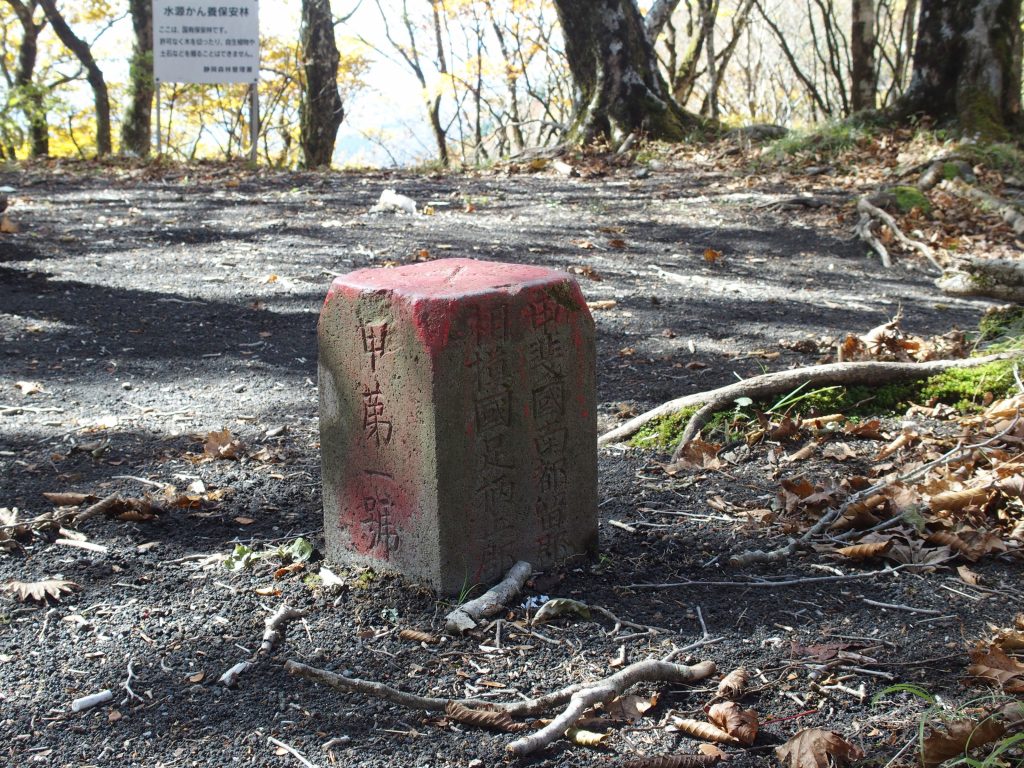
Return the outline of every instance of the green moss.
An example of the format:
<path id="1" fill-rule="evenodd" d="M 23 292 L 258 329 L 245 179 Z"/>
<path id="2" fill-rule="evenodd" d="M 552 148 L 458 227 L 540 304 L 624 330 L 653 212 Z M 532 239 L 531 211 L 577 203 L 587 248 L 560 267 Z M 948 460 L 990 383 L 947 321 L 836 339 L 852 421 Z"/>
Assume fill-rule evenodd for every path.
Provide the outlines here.
<path id="1" fill-rule="evenodd" d="M 1024 307 L 1014 305 L 996 308 L 986 313 L 982 318 L 979 324 L 979 342 L 989 342 L 989 351 L 1000 351 L 1024 348 Z"/>
<path id="2" fill-rule="evenodd" d="M 937 400 L 951 405 L 962 411 L 972 410 L 982 405 L 986 400 L 1006 397 L 1017 390 L 1013 373 L 1014 361 L 1005 360 L 965 369 L 952 369 L 929 379 L 920 386 L 920 400 L 925 401 Z"/>
<path id="3" fill-rule="evenodd" d="M 830 155 L 852 148 L 869 139 L 873 132 L 863 122 L 854 120 L 827 123 L 810 130 L 792 131 L 784 137 L 771 144 L 766 154 L 773 159 L 780 160 L 788 157 L 812 154 L 823 155 Z"/>
<path id="4" fill-rule="evenodd" d="M 677 413 L 649 423 L 636 433 L 630 441 L 630 445 L 637 447 L 658 448 L 663 449 L 674 445 L 678 442 L 686 423 L 698 409 L 694 407 L 684 409 Z"/>
<path id="5" fill-rule="evenodd" d="M 908 213 L 916 208 L 927 214 L 931 212 L 932 208 L 931 202 L 917 187 L 901 185 L 893 187 L 891 191 L 894 196 L 899 210 L 904 213 Z"/>
<path id="6" fill-rule="evenodd" d="M 960 177 L 960 168 L 958 164 L 953 162 L 943 163 L 942 170 L 943 180 L 950 181 Z"/>
<path id="7" fill-rule="evenodd" d="M 1004 141 L 1010 137 L 995 95 L 983 88 L 960 88 L 957 97 L 957 119 L 965 133 L 973 134 L 986 141 Z"/>

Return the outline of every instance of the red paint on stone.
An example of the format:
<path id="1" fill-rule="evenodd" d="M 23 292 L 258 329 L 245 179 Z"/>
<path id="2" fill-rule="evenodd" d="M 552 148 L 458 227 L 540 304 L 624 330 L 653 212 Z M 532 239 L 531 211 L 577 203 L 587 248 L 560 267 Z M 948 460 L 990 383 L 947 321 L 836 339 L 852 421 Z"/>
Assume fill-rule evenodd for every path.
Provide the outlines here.
<path id="1" fill-rule="evenodd" d="M 540 285 L 550 282 L 552 270 L 542 267 L 481 261 L 461 258 L 453 258 L 386 269 L 371 268 L 354 271 L 342 277 L 345 286 L 358 292 L 373 291 L 396 291 L 411 298 L 424 298 L 432 300 L 464 300 L 474 295 L 499 291 L 516 292 L 532 285 Z"/>

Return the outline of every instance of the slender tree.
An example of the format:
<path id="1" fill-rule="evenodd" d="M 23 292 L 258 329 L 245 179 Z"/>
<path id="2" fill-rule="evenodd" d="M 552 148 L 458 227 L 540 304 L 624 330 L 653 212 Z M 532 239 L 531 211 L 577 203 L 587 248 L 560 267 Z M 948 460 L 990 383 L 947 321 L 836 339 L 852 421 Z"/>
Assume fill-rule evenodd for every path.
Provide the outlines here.
<path id="1" fill-rule="evenodd" d="M 153 33 L 152 0 L 129 0 L 129 7 L 134 33 L 132 56 L 130 61 L 128 102 L 121 129 L 121 153 L 130 153 L 140 157 L 149 156 L 151 144 L 151 123 L 155 86 L 153 64 Z"/>
<path id="2" fill-rule="evenodd" d="M 112 150 L 109 95 L 104 76 L 92 54 L 90 45 L 75 34 L 57 7 L 54 0 L 39 0 L 41 5 L 52 28 L 65 47 L 74 54 L 86 71 L 86 78 L 93 92 L 96 115 L 96 144 L 97 154 L 102 157 L 110 154 Z"/>
<path id="3" fill-rule="evenodd" d="M 876 49 L 876 27 L 875 0 L 852 0 L 852 20 L 850 44 L 851 68 L 851 109 L 855 112 L 874 108 L 877 88 Z"/>
<path id="4" fill-rule="evenodd" d="M 340 56 L 335 39 L 333 19 L 330 0 L 302 0 L 300 33 L 304 82 L 300 112 L 300 143 L 305 166 L 311 168 L 331 165 L 337 134 L 344 117 L 343 103 L 338 89 L 337 80 Z"/>
<path id="5" fill-rule="evenodd" d="M 900 116 L 926 115 L 943 122 L 954 122 L 964 129 L 991 138 L 998 138 L 1021 126 L 1021 0 L 922 0 L 910 86 L 898 108 Z"/>
<path id="6" fill-rule="evenodd" d="M 49 152 L 49 138 L 44 89 L 35 83 L 34 76 L 38 54 L 38 37 L 46 24 L 45 16 L 37 22 L 35 18 L 38 0 L 6 0 L 16 15 L 22 28 L 22 37 L 18 52 L 18 64 L 13 84 L 29 127 L 30 151 L 32 157 L 46 156 Z"/>
<path id="7" fill-rule="evenodd" d="M 555 0 L 555 6 L 563 30 L 566 57 L 577 91 L 574 117 L 568 133 L 573 140 L 586 141 L 602 136 L 618 141 L 635 132 L 642 132 L 650 137 L 671 140 L 681 140 L 688 130 L 700 124 L 700 119 L 682 109 L 673 98 L 658 69 L 656 56 L 635 0 Z"/>

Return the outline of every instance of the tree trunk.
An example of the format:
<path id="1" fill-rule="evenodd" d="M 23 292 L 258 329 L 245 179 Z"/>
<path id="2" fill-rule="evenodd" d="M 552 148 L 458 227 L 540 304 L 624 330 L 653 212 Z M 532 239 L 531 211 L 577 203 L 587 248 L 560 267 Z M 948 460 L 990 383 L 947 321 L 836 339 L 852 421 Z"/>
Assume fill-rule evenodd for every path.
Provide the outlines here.
<path id="1" fill-rule="evenodd" d="M 22 27 L 22 39 L 18 54 L 18 67 L 16 71 L 13 85 L 22 100 L 22 109 L 29 126 L 30 152 L 32 157 L 43 157 L 49 153 L 47 116 L 43 91 L 33 80 L 38 52 L 38 36 L 46 23 L 45 19 L 37 24 L 34 19 L 37 2 L 32 0 L 27 5 L 19 0 L 7 0 L 17 16 Z"/>
<path id="2" fill-rule="evenodd" d="M 60 40 L 76 57 L 86 70 L 88 82 L 93 92 L 96 115 L 96 147 L 98 156 L 102 157 L 111 154 L 112 149 L 111 140 L 109 94 L 103 75 L 92 55 L 89 44 L 75 35 L 55 5 L 55 0 L 39 0 L 49 22 Z"/>
<path id="3" fill-rule="evenodd" d="M 700 119 L 686 112 L 675 102 L 659 72 L 653 47 L 646 32 L 635 0 L 555 0 L 556 9 L 563 31 L 567 61 L 577 90 L 577 99 L 569 132 L 570 140 L 586 142 L 602 136 L 617 142 L 634 132 L 644 132 L 649 138 L 681 140 L 689 128 L 699 125 Z"/>
<path id="4" fill-rule="evenodd" d="M 1021 0 L 922 0 L 911 83 L 897 111 L 904 118 L 922 114 L 943 122 L 955 122 L 964 130 L 990 138 L 1006 138 L 1009 129 L 1019 126 L 1021 77 L 1020 62 L 1021 34 L 1020 24 Z"/>
<path id="5" fill-rule="evenodd" d="M 153 65 L 153 25 L 151 0 L 129 0 L 129 7 L 135 36 L 129 73 L 129 102 L 123 120 L 120 153 L 145 157 L 149 156 L 151 145 L 151 119 L 155 88 Z"/>
<path id="6" fill-rule="evenodd" d="M 440 115 L 441 97 L 439 95 L 427 101 L 427 107 L 432 130 L 434 134 L 438 150 L 438 160 L 445 167 L 449 167 L 450 161 L 447 145 L 446 131 L 441 122 Z M 440 10 L 438 0 L 431 0 L 436 50 L 436 60 L 439 74 L 444 78 L 448 71 L 441 30 Z"/>
<path id="7" fill-rule="evenodd" d="M 851 106 L 853 112 L 874 109 L 877 87 L 876 60 L 875 62 L 876 41 L 875 0 L 852 0 L 852 21 L 850 45 L 851 65 Z"/>
<path id="8" fill-rule="evenodd" d="M 300 116 L 300 142 L 305 168 L 329 166 L 332 159 L 338 130 L 344 118 L 343 104 L 337 85 L 337 75 L 340 57 L 335 39 L 333 18 L 329 0 L 302 0 L 302 19 L 300 33 L 305 79 Z"/>

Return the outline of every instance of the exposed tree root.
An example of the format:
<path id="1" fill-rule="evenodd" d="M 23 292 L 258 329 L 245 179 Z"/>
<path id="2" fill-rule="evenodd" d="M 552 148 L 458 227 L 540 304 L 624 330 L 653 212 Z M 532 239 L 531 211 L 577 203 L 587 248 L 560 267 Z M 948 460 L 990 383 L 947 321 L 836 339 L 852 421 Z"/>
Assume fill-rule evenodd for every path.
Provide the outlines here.
<path id="1" fill-rule="evenodd" d="M 892 264 L 888 251 L 879 239 L 871 231 L 872 224 L 877 220 L 885 224 L 897 239 L 906 246 L 921 253 L 935 268 L 940 274 L 943 270 L 942 265 L 937 261 L 931 248 L 922 242 L 907 237 L 898 226 L 892 216 L 880 208 L 871 203 L 866 196 L 862 196 L 857 203 L 857 210 L 861 216 L 853 231 L 878 253 L 885 268 L 890 268 Z"/>
<path id="2" fill-rule="evenodd" d="M 496 613 L 513 597 L 519 593 L 531 572 L 531 565 L 524 561 L 518 561 L 509 571 L 503 580 L 481 596 L 458 607 L 446 616 L 445 627 L 449 633 L 460 634 L 475 627 L 479 619 Z"/>
<path id="3" fill-rule="evenodd" d="M 1003 301 L 1024 302 L 1024 265 L 1019 260 L 1009 259 L 969 258 L 959 260 L 936 281 L 936 285 L 947 294 L 962 296 L 982 296 L 998 299 Z"/>
<path id="4" fill-rule="evenodd" d="M 1020 357 L 1020 351 L 954 360 L 940 360 L 917 363 L 883 362 L 851 362 L 812 366 L 760 375 L 713 390 L 683 396 L 667 402 L 633 418 L 601 436 L 598 441 L 600 446 L 629 438 L 650 422 L 672 415 L 685 408 L 696 406 L 703 406 L 691 419 L 675 452 L 677 459 L 683 446 L 694 437 L 712 413 L 733 403 L 736 398 L 746 396 L 756 400 L 787 393 L 802 385 L 814 387 L 837 385 L 882 385 L 897 382 L 923 379 L 950 369 L 972 367 L 999 360 Z"/>
<path id="5" fill-rule="evenodd" d="M 576 684 L 538 698 L 515 702 L 497 703 L 471 699 L 451 699 L 421 696 L 404 692 L 380 682 L 348 677 L 290 660 L 283 667 L 290 674 L 346 692 L 360 693 L 413 709 L 445 713 L 453 702 L 462 707 L 484 707 L 491 711 L 505 713 L 510 716 L 534 716 L 568 703 L 564 710 L 548 726 L 508 744 L 508 750 L 517 755 L 525 755 L 544 747 L 561 737 L 588 708 L 600 702 L 607 702 L 639 682 L 690 683 L 708 678 L 716 672 L 715 663 L 707 661 L 690 666 L 655 659 L 649 659 L 630 665 L 602 680 L 588 684 Z"/>

